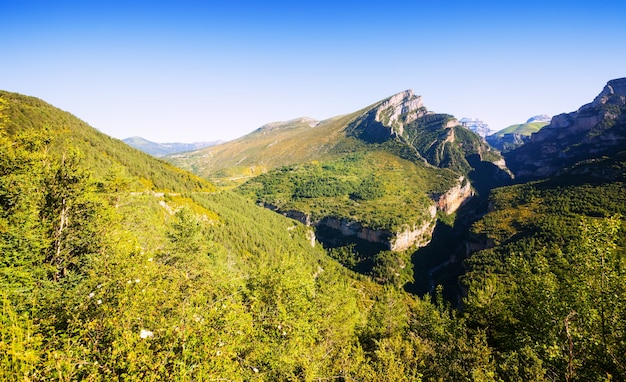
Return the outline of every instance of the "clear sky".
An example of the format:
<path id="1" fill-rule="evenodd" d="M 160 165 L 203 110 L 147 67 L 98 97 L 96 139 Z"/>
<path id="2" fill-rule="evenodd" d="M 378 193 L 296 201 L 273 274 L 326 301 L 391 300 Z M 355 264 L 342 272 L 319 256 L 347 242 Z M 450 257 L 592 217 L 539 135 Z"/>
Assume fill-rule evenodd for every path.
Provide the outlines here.
<path id="1" fill-rule="evenodd" d="M 479 117 L 495 131 L 538 114 L 553 115 L 574 110 L 593 99 L 610 79 L 626 76 L 626 3 L 622 0 L 586 1 L 438 1 L 404 0 L 374 1 L 180 1 L 0 0 L 0 89 L 35 96 L 72 113 L 103 132 L 117 138 L 140 136 L 156 142 L 183 142 L 237 139 L 266 123 L 304 116 L 321 119 L 352 112 L 408 88 L 423 96 L 426 108 L 458 117 Z"/>

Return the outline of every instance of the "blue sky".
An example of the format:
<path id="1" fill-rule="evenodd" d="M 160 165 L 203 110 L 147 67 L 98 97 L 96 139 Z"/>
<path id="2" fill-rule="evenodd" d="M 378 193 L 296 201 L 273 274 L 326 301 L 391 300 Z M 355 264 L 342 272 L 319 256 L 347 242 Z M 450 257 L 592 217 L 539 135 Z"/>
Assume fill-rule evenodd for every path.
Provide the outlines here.
<path id="1" fill-rule="evenodd" d="M 619 1 L 452 1 L 264 1 L 54 1 L 0 0 L 0 89 L 35 96 L 76 115 L 98 129 L 116 138 L 139 136 L 158 142 L 228 140 L 247 134 L 265 123 L 305 116 L 322 119 L 354 111 L 408 88 L 423 96 L 425 105 L 433 111 L 483 119 L 495 131 L 538 114 L 553 115 L 574 110 L 593 99 L 609 79 L 626 76 L 626 3 Z"/>

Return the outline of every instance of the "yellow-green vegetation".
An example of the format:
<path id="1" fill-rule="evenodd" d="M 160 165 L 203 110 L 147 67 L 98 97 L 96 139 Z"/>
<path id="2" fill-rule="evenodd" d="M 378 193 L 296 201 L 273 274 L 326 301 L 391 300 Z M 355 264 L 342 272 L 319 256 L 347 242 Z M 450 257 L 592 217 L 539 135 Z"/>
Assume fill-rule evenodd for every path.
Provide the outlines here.
<path id="1" fill-rule="evenodd" d="M 538 131 L 545 126 L 549 124 L 548 122 L 532 122 L 528 123 L 511 125 L 493 134 L 495 136 L 500 138 L 508 134 L 516 134 L 524 136 L 529 136 Z"/>
<path id="2" fill-rule="evenodd" d="M 470 271 L 464 279 L 470 290 L 465 306 L 470 326 L 486 330 L 488 342 L 493 349 L 499 375 L 505 380 L 623 380 L 626 376 L 624 365 L 626 350 L 624 343 L 626 305 L 625 242 L 626 187 L 623 176 L 611 172 L 611 181 L 597 177 L 568 174 L 550 180 L 497 189 L 490 198 L 494 210 L 474 225 L 473 233 L 494 246 L 472 256 L 469 261 Z M 592 163 L 597 175 L 601 174 L 599 163 Z M 615 167 L 615 162 L 607 161 L 606 166 Z"/>
<path id="3" fill-rule="evenodd" d="M 305 163 L 326 158 L 330 155 L 333 148 L 345 138 L 344 130 L 347 124 L 359 115 L 362 111 L 337 117 L 318 122 L 307 119 L 299 119 L 281 123 L 269 124 L 241 138 L 216 146 L 189 153 L 168 156 L 167 160 L 177 166 L 188 170 L 198 175 L 209 179 L 220 186 L 231 187 L 242 183 L 251 177 L 258 175 L 269 169 L 299 163 Z"/>
<path id="4" fill-rule="evenodd" d="M 391 153 L 379 149 L 346 154 L 337 159 L 283 167 L 258 176 L 241 186 L 239 192 L 261 203 L 272 206 L 284 211 L 293 210 L 302 212 L 310 217 L 311 221 L 318 221 L 326 217 L 332 217 L 360 222 L 365 226 L 375 229 L 386 229 L 393 231 L 420 225 L 432 219 L 428 211 L 434 202 L 428 197 L 433 194 L 441 193 L 455 185 L 457 175 L 450 171 L 438 169 L 403 159 Z"/>
<path id="5" fill-rule="evenodd" d="M 70 128 L 57 129 L 52 123 L 67 115 L 38 100 L 21 113 L 24 122 L 32 111 L 34 121 L 22 125 L 10 119 L 22 96 L 2 95 L 0 109 L 0 381 L 161 381 L 265 381 L 288 380 L 319 381 L 591 381 L 626 380 L 626 273 L 625 252 L 626 176 L 624 155 L 584 163 L 555 179 L 497 189 L 491 197 L 492 211 L 474 225 L 473 237 L 492 246 L 470 257 L 465 283 L 469 290 L 461 311 L 451 310 L 443 300 L 441 288 L 436 288 L 432 299 L 419 299 L 401 289 L 411 276 L 397 271 L 409 262 L 407 254 L 380 250 L 372 260 L 372 276 L 386 285 L 346 269 L 310 240 L 310 228 L 260 207 L 235 191 L 217 191 L 208 183 L 128 148 L 114 139 L 99 145 L 91 128 L 83 124 L 80 140 Z M 336 151 L 331 159 L 276 171 L 268 185 L 283 193 L 287 176 L 294 176 L 291 198 L 298 201 L 348 196 L 348 201 L 368 204 L 415 186 L 434 193 L 455 177 L 432 180 L 447 171 L 421 166 L 370 145 L 371 152 Z M 331 255 L 349 263 L 351 254 L 340 248 Z M 259 191 L 261 184 L 249 183 L 249 193 Z M 107 170 L 102 158 L 117 158 Z M 312 181 L 320 177 L 329 181 L 318 186 Z M 68 126 L 80 123 L 68 117 Z M 131 161 L 146 158 L 136 167 Z"/>
<path id="6" fill-rule="evenodd" d="M 178 191 L 191 190 L 214 191 L 215 186 L 189 172 L 183 171 L 163 161 L 159 160 L 123 144 L 118 140 L 101 133 L 69 113 L 59 110 L 39 99 L 5 91 L 0 91 L 0 99 L 5 100 L 4 114 L 6 119 L 5 129 L 9 134 L 31 130 L 39 132 L 45 128 L 47 132 L 46 139 L 50 141 L 48 148 L 53 153 L 59 155 L 69 147 L 81 155 L 81 162 L 89 163 L 90 171 L 97 177 L 128 175 L 133 181 L 132 188 L 138 191 L 146 189 Z"/>
<path id="7" fill-rule="evenodd" d="M 102 171 L 99 155 L 80 155 L 84 142 L 69 131 L 63 140 L 43 127 L 45 118 L 24 128 L 9 119 L 12 131 L 0 126 L 0 381 L 109 380 L 143 381 L 248 380 L 360 380 L 364 381 L 431 380 L 464 380 L 492 375 L 494 368 L 483 332 L 468 333 L 462 320 L 393 286 L 383 287 L 345 269 L 307 238 L 309 228 L 262 208 L 234 193 L 198 191 L 181 173 L 154 159 L 145 159 L 146 173 L 118 165 L 115 172 Z M 160 185 L 161 193 L 142 186 L 160 182 L 148 175 L 152 171 L 173 181 L 171 190 Z M 2 121 L 16 97 L 0 98 Z M 56 111 L 41 103 L 54 120 Z"/>

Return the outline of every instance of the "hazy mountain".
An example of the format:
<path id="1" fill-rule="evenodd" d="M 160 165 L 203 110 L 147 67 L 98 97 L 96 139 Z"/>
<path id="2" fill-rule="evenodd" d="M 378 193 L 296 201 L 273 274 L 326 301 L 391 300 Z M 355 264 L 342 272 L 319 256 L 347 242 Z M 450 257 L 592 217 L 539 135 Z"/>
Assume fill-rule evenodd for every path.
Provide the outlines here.
<path id="1" fill-rule="evenodd" d="M 461 125 L 466 128 L 477 134 L 483 138 L 492 133 L 492 131 L 488 125 L 481 120 L 476 118 L 467 118 L 465 117 L 460 120 Z"/>
<path id="2" fill-rule="evenodd" d="M 223 143 L 223 141 L 202 142 L 188 143 L 158 143 L 147 140 L 141 137 L 130 137 L 123 139 L 123 142 L 137 149 L 156 157 L 162 157 L 166 155 L 196 150 L 207 147 Z"/>

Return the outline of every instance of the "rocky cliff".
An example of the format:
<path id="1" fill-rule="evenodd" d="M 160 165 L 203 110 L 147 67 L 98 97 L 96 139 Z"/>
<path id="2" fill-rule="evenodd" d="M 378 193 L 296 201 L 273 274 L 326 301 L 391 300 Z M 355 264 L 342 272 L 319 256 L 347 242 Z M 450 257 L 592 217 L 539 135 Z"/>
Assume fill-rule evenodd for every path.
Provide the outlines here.
<path id="1" fill-rule="evenodd" d="M 316 221 L 309 215 L 300 211 L 290 210 L 282 210 L 275 206 L 266 204 L 263 206 L 309 226 L 324 226 L 335 230 L 341 235 L 347 237 L 353 236 L 372 243 L 382 244 L 392 251 L 402 251 L 414 246 L 423 246 L 429 243 L 435 226 L 437 210 L 449 214 L 454 213 L 474 196 L 474 192 L 469 181 L 463 175 L 458 179 L 458 183 L 445 193 L 432 196 L 433 204 L 428 208 L 426 220 L 420 222 L 416 222 L 411 226 L 406 225 L 399 231 L 392 231 L 388 229 L 377 229 L 365 226 L 360 222 L 347 219 L 328 216 Z"/>
<path id="2" fill-rule="evenodd" d="M 553 117 L 549 125 L 545 126 L 538 132 L 533 134 L 529 142 L 505 155 L 507 163 L 518 178 L 541 178 L 553 175 L 566 168 L 574 165 L 579 162 L 618 152 L 625 149 L 626 137 L 626 77 L 609 81 L 602 91 L 592 102 L 581 107 L 575 112 L 561 114 Z"/>
<path id="3" fill-rule="evenodd" d="M 425 114 L 429 113 L 423 105 L 422 97 L 414 94 L 412 90 L 406 90 L 382 101 L 366 111 L 355 120 L 348 128 L 348 132 L 367 142 L 378 143 L 383 142 L 391 138 L 398 138 L 403 136 L 405 125 L 414 121 Z"/>
<path id="4" fill-rule="evenodd" d="M 459 178 L 459 183 L 445 193 L 440 195 L 436 195 L 434 198 L 437 204 L 437 209 L 447 214 L 451 214 L 457 210 L 474 196 L 474 192 L 469 181 L 467 181 L 463 176 Z"/>

